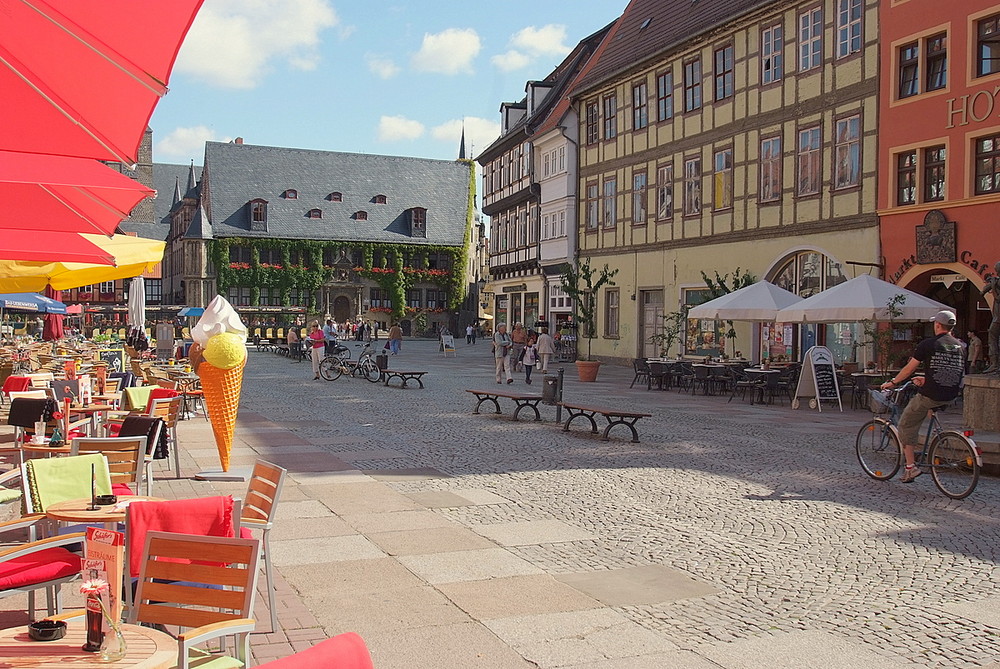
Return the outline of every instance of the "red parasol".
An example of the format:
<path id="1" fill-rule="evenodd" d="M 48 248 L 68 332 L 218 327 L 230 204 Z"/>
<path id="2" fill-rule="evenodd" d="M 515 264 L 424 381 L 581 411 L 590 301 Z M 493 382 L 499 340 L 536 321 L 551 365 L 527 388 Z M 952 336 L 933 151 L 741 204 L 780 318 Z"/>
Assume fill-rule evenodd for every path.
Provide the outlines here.
<path id="1" fill-rule="evenodd" d="M 42 337 L 43 341 L 55 341 L 64 337 L 63 316 L 58 314 L 46 313 L 43 318 L 44 322 Z M 55 290 L 50 287 L 46 287 L 44 294 L 48 298 L 61 301 L 61 291 Z"/>
<path id="2" fill-rule="evenodd" d="M 114 265 L 114 259 L 109 253 L 77 233 L 61 232 L 53 232 L 45 230 L 25 230 L 13 229 L 0 232 L 2 239 L 0 246 L 0 260 L 13 260 L 47 262 L 75 262 Z"/>
<path id="3" fill-rule="evenodd" d="M 0 221 L 0 229 L 15 229 L 28 230 L 44 228 L 49 231 L 112 234 L 117 226 L 142 199 L 156 192 L 93 159 L 13 152 L 0 150 L 0 199 L 5 205 L 4 215 Z"/>
<path id="4" fill-rule="evenodd" d="M 159 97 L 163 95 L 177 52 L 203 0 L 171 0 L 167 2 L 137 2 L 133 0 L 78 0 L 56 3 L 51 0 L 10 0 L 4 2 L 0 27 L 0 90 L 5 98 L 0 108 L 0 148 L 16 151 L 95 158 L 130 163 L 137 162 L 139 144 Z"/>

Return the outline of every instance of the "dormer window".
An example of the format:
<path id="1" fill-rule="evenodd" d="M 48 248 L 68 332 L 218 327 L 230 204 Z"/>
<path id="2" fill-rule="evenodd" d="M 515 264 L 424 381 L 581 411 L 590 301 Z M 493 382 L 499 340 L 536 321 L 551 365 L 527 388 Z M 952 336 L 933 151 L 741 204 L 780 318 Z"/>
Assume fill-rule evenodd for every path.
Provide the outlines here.
<path id="1" fill-rule="evenodd" d="M 360 210 L 355 213 L 354 218 L 357 220 L 367 220 L 368 216 L 367 212 L 363 210 Z"/>
<path id="2" fill-rule="evenodd" d="M 293 189 L 288 189 L 284 191 L 283 196 L 286 199 L 297 199 L 298 195 L 297 190 Z"/>
<path id="3" fill-rule="evenodd" d="M 248 210 L 249 228 L 253 231 L 267 231 L 267 208 L 268 202 L 262 198 L 257 198 L 248 202 Z"/>
<path id="4" fill-rule="evenodd" d="M 328 200 L 332 202 L 342 202 L 342 197 L 343 197 L 341 192 L 331 192 L 328 196 Z"/>
<path id="5" fill-rule="evenodd" d="M 387 199 L 386 195 L 382 194 L 377 194 L 373 199 L 374 204 L 387 204 Z"/>
<path id="6" fill-rule="evenodd" d="M 415 207 L 407 210 L 407 216 L 410 226 L 410 237 L 426 238 L 426 208 L 419 207 Z"/>
<path id="7" fill-rule="evenodd" d="M 317 208 L 313 208 L 307 213 L 307 217 L 311 219 L 322 219 L 322 211 Z"/>

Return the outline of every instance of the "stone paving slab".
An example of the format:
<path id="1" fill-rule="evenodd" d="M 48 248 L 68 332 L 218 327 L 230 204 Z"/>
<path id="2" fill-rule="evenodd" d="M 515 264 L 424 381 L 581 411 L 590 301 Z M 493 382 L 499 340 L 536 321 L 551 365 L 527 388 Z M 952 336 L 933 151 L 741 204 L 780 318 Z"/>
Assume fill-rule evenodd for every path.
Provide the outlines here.
<path id="1" fill-rule="evenodd" d="M 450 524 L 447 526 L 408 530 L 371 533 L 367 534 L 368 539 L 378 546 L 389 555 L 415 555 L 493 548 L 494 544 L 481 536 L 465 528 Z"/>
<path id="2" fill-rule="evenodd" d="M 536 520 L 473 526 L 473 530 L 503 546 L 522 546 L 526 545 L 582 541 L 596 538 L 594 534 L 557 520 Z"/>
<path id="3" fill-rule="evenodd" d="M 526 658 L 541 667 L 561 667 L 567 665 L 625 658 L 660 652 L 677 650 L 677 646 L 649 630 L 642 628 L 612 609 L 592 609 L 583 611 L 535 615 L 488 620 L 483 623 Z"/>
<path id="4" fill-rule="evenodd" d="M 445 669 L 531 669 L 537 666 L 525 660 L 515 651 L 478 623 L 466 623 L 398 630 L 389 635 L 374 637 L 369 643 L 377 667 L 397 667 Z"/>
<path id="5" fill-rule="evenodd" d="M 477 620 L 485 620 L 515 616 L 601 608 L 601 604 L 597 601 L 547 575 L 528 575 L 477 581 L 466 581 L 439 585 L 438 589 L 451 600 Z"/>
<path id="6" fill-rule="evenodd" d="M 428 491 L 411 493 L 406 495 L 419 504 L 428 508 L 449 508 L 475 505 L 472 501 L 450 491 Z"/>
<path id="7" fill-rule="evenodd" d="M 372 559 L 384 556 L 383 552 L 364 537 L 355 535 L 325 536 L 303 539 L 293 539 L 270 542 L 273 562 L 277 566 L 283 566 L 309 564 L 322 565 L 329 562 L 355 560 Z"/>
<path id="8" fill-rule="evenodd" d="M 344 521 L 363 534 L 401 531 L 411 529 L 423 529 L 451 527 L 455 525 L 446 518 L 427 510 L 403 510 L 387 512 L 352 514 L 340 514 Z"/>
<path id="9" fill-rule="evenodd" d="M 353 469 L 348 469 L 342 471 L 296 472 L 289 475 L 296 483 L 303 485 L 319 485 L 353 483 L 363 483 L 367 482 L 371 479 L 359 470 Z"/>
<path id="10" fill-rule="evenodd" d="M 363 593 L 345 592 L 322 595 L 306 594 L 304 598 L 311 609 L 315 610 L 317 619 L 323 627 L 354 631 L 367 639 L 389 638 L 403 630 L 418 628 L 433 628 L 447 625 L 471 622 L 471 618 L 439 591 L 428 584 L 414 587 Z"/>
<path id="11" fill-rule="evenodd" d="M 402 564 L 429 583 L 434 584 L 484 580 L 484 579 L 542 573 L 541 569 L 522 559 L 500 548 L 431 554 L 402 556 L 398 558 Z"/>
<path id="12" fill-rule="evenodd" d="M 365 473 L 375 480 L 389 482 L 416 481 L 445 478 L 449 478 L 448 475 L 434 468 L 424 467 L 418 468 L 392 469 L 366 471 Z"/>
<path id="13" fill-rule="evenodd" d="M 720 669 L 720 665 L 704 658 L 691 651 L 677 650 L 679 651 L 648 654 L 639 656 L 609 660 L 603 660 L 581 664 L 566 665 L 560 669 Z"/>
<path id="14" fill-rule="evenodd" d="M 803 631 L 761 636 L 757 638 L 716 645 L 702 651 L 705 657 L 728 669 L 752 669 L 758 667 L 770 667 L 774 669 L 859 669 L 901 669 L 918 666 L 910 662 L 878 652 L 862 643 L 850 641 L 828 633 Z"/>
<path id="15" fill-rule="evenodd" d="M 319 485 L 310 484 L 299 487 L 313 498 L 321 501 L 330 509 L 339 514 L 351 514 L 413 510 L 418 510 L 423 508 L 405 495 L 395 491 L 380 483 L 368 479 L 362 482 L 340 485 L 333 484 Z"/>
<path id="16" fill-rule="evenodd" d="M 696 580 L 684 573 L 659 565 L 651 565 L 621 569 L 607 570 L 570 574 L 557 574 L 556 579 L 585 593 L 610 606 L 634 606 L 646 604 L 655 604 L 693 597 L 699 597 L 718 593 L 720 590 L 708 584 Z"/>

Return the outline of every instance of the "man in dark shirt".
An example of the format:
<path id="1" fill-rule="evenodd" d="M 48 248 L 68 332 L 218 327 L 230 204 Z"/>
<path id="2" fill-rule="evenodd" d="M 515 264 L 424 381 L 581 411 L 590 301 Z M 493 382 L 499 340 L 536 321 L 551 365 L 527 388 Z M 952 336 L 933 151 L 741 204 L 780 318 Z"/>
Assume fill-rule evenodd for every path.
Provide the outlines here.
<path id="1" fill-rule="evenodd" d="M 929 410 L 939 407 L 956 398 L 960 392 L 965 368 L 963 344 L 950 333 L 957 323 L 954 312 L 944 310 L 937 313 L 931 320 L 934 325 L 934 336 L 924 339 L 917 345 L 911 358 L 904 368 L 891 380 L 882 384 L 881 389 L 892 388 L 904 383 L 922 363 L 924 377 L 914 377 L 913 382 L 918 388 L 918 393 L 909 401 L 900 418 L 898 428 L 903 447 L 906 466 L 901 482 L 910 483 L 923 473 L 915 467 L 914 446 L 919 441 L 919 430 Z"/>

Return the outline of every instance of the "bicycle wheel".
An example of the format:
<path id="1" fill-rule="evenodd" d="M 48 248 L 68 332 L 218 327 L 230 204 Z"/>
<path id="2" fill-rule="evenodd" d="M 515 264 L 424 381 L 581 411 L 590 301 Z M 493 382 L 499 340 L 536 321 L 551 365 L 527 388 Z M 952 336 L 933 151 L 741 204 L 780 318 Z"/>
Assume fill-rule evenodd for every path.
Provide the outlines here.
<path id="1" fill-rule="evenodd" d="M 877 480 L 889 480 L 897 473 L 901 465 L 902 457 L 901 445 L 898 434 L 889 422 L 882 419 L 873 419 L 864 424 L 859 431 L 856 440 L 856 453 L 858 460 L 866 474 Z"/>
<path id="2" fill-rule="evenodd" d="M 334 356 L 329 356 L 320 361 L 319 370 L 321 377 L 328 381 L 332 381 L 337 379 L 342 375 L 343 365 L 341 360 Z"/>
<path id="3" fill-rule="evenodd" d="M 933 441 L 930 447 L 929 456 L 932 478 L 942 493 L 953 499 L 963 499 L 973 492 L 977 484 L 979 475 L 979 462 L 975 448 L 968 438 L 958 432 L 950 431 L 942 431 Z"/>
<path id="4" fill-rule="evenodd" d="M 375 383 L 381 380 L 381 372 L 376 363 L 370 358 L 368 358 L 359 364 L 361 368 L 360 370 L 363 376 L 370 382 Z"/>

